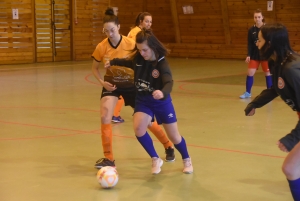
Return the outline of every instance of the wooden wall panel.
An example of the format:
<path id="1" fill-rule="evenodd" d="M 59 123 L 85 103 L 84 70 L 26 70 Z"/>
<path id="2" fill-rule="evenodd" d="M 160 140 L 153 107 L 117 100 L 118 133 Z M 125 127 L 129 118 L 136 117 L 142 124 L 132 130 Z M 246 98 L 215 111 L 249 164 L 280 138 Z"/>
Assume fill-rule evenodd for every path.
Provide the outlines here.
<path id="1" fill-rule="evenodd" d="M 276 10 L 276 15 L 277 21 L 278 21 L 284 24 L 287 28 L 289 32 L 290 41 L 293 48 L 298 51 L 300 52 L 300 5 L 300 1 L 298 0 L 276 0 L 275 8 Z"/>
<path id="2" fill-rule="evenodd" d="M 32 15 L 32 4 L 31 0 L 1 0 L 0 3 L 0 64 L 28 63 L 34 62 L 33 60 L 35 52 L 34 49 L 34 21 Z M 12 14 L 12 9 L 18 9 L 19 19 L 13 19 Z"/>
<path id="3" fill-rule="evenodd" d="M 108 0 L 76 0 L 76 6 L 74 3 L 73 17 L 74 15 L 73 26 L 73 51 L 74 49 L 73 56 L 74 60 L 84 60 L 91 59 L 91 56 L 97 44 L 105 38 L 105 34 L 102 33 L 103 26 L 103 22 L 102 22 L 106 8 L 108 7 Z"/>
<path id="4" fill-rule="evenodd" d="M 140 12 L 144 11 L 144 5 L 143 0 L 136 1 L 120 0 L 110 0 L 110 6 L 114 7 L 118 7 L 118 17 L 120 21 L 121 28 L 120 29 L 120 33 L 123 35 L 127 36 L 132 26 L 133 28 L 135 21 L 135 20 L 137 16 Z M 158 19 L 153 19 L 153 24 L 157 23 L 159 21 L 154 21 Z"/>

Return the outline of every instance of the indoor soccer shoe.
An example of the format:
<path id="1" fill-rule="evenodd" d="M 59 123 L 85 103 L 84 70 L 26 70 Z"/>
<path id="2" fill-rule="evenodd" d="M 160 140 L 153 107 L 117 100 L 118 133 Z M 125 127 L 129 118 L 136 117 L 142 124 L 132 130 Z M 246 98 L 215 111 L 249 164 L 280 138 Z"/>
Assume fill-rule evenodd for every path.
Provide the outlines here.
<path id="1" fill-rule="evenodd" d="M 241 99 L 250 98 L 251 97 L 251 93 L 246 92 L 240 96 Z"/>
<path id="2" fill-rule="evenodd" d="M 152 174 L 157 174 L 161 172 L 161 167 L 163 164 L 163 160 L 159 158 L 152 158 L 152 168 L 151 170 Z"/>
<path id="3" fill-rule="evenodd" d="M 122 123 L 126 120 L 122 119 L 119 115 L 118 117 L 114 116 L 112 118 L 112 122 L 117 123 Z"/>
<path id="4" fill-rule="evenodd" d="M 188 174 L 194 173 L 193 172 L 193 168 L 191 160 L 191 158 L 185 158 L 187 159 L 183 159 L 184 169 L 183 168 L 183 173 Z"/>
<path id="5" fill-rule="evenodd" d="M 165 161 L 167 162 L 171 162 L 175 161 L 175 159 L 174 148 L 170 147 L 166 148 L 168 149 L 165 149 L 166 156 Z"/>
<path id="6" fill-rule="evenodd" d="M 95 164 L 95 168 L 100 169 L 103 167 L 108 166 L 115 167 L 115 161 L 112 161 L 106 158 L 102 158 L 98 160 L 97 160 Z"/>

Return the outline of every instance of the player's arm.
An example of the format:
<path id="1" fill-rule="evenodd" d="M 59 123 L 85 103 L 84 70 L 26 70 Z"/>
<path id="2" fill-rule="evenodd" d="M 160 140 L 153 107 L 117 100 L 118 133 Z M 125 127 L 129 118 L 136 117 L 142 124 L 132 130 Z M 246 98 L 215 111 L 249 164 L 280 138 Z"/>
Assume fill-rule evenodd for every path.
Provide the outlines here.
<path id="1" fill-rule="evenodd" d="M 254 110 L 257 108 L 263 107 L 265 105 L 277 97 L 278 97 L 278 95 L 276 91 L 272 86 L 270 89 L 266 89 L 261 92 L 253 101 L 248 104 L 244 111 L 246 116 L 250 116 L 254 114 Z"/>
<path id="2" fill-rule="evenodd" d="M 251 28 L 248 32 L 248 43 L 247 47 L 248 51 L 247 56 L 245 62 L 248 63 L 249 63 L 251 58 L 250 57 L 251 54 L 253 49 L 253 44 L 252 37 Z"/>
<path id="3" fill-rule="evenodd" d="M 119 66 L 123 66 L 128 67 L 133 69 L 134 67 L 134 65 L 133 60 L 123 59 L 116 58 L 112 60 L 111 59 L 110 64 L 111 66 L 115 66 L 115 65 Z"/>
<path id="4" fill-rule="evenodd" d="M 253 42 L 254 44 L 252 34 L 252 32 L 250 28 L 248 31 L 248 47 L 247 45 L 248 50 L 247 57 L 250 57 L 251 54 L 253 49 Z"/>
<path id="5" fill-rule="evenodd" d="M 100 72 L 99 70 L 100 66 L 100 62 L 99 62 L 94 59 L 92 65 L 92 72 L 94 76 L 102 86 L 104 85 L 104 81 L 103 77 Z"/>
<path id="6" fill-rule="evenodd" d="M 116 86 L 108 82 L 104 81 L 103 77 L 100 72 L 99 70 L 100 66 L 100 62 L 99 62 L 94 59 L 92 65 L 92 72 L 95 77 L 104 88 L 109 91 L 114 91 L 116 88 Z"/>
<path id="7" fill-rule="evenodd" d="M 163 99 L 167 97 L 167 95 L 171 93 L 173 85 L 173 80 L 172 75 L 168 62 L 165 60 L 164 60 L 161 66 L 161 72 L 162 76 L 163 88 L 161 90 L 164 96 Z"/>

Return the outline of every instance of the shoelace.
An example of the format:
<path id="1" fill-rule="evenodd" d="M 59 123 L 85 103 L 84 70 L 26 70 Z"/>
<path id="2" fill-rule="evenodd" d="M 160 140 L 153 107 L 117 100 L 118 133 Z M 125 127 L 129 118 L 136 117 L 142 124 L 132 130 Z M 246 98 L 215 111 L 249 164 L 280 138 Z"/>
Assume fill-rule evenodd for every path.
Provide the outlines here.
<path id="1" fill-rule="evenodd" d="M 152 162 L 152 167 L 156 167 L 159 160 L 160 159 L 153 159 Z"/>
<path id="2" fill-rule="evenodd" d="M 191 166 L 191 160 L 189 159 L 185 160 L 183 160 L 184 166 L 187 167 Z"/>

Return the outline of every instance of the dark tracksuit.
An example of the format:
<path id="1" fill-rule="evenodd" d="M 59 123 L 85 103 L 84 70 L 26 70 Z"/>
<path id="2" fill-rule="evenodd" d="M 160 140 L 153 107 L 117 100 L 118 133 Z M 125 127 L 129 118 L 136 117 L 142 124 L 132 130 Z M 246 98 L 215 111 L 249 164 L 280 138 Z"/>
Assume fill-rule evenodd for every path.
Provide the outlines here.
<path id="1" fill-rule="evenodd" d="M 248 55 L 246 56 L 249 56 L 251 60 L 255 60 L 260 61 L 262 60 L 260 56 L 258 46 L 257 48 L 256 43 L 258 39 L 258 34 L 260 30 L 261 29 L 255 26 L 257 25 L 253 25 L 248 31 Z"/>
<path id="2" fill-rule="evenodd" d="M 266 89 L 261 92 L 251 103 L 249 103 L 245 110 L 246 115 L 254 108 L 259 108 L 263 106 L 271 101 L 279 95 L 283 101 L 295 111 L 299 113 L 298 114 L 300 119 L 300 60 L 300 55 L 292 54 L 297 59 L 290 62 L 286 62 L 282 65 L 278 64 L 276 65 L 273 61 L 269 61 L 269 64 L 272 75 L 274 85 L 270 89 Z M 280 142 L 286 147 L 288 151 L 291 151 L 296 144 L 300 141 L 300 120 L 299 120 L 295 128 L 288 134 L 284 137 L 280 139 Z"/>

